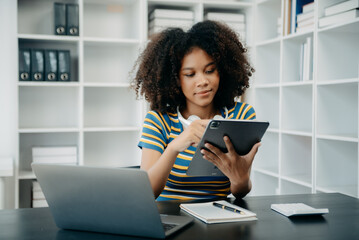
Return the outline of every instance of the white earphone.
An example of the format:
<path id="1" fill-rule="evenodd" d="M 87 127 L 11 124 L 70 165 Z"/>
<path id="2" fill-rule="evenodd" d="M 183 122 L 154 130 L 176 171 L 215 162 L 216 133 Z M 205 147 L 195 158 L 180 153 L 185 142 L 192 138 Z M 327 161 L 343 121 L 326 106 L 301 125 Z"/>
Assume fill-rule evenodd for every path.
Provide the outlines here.
<path id="1" fill-rule="evenodd" d="M 194 115 L 189 116 L 188 120 L 187 118 L 186 120 L 181 114 L 179 110 L 179 107 L 177 107 L 177 112 L 179 121 L 182 123 L 184 129 L 188 127 L 192 122 L 196 120 L 200 120 L 200 118 L 198 116 Z M 223 119 L 227 119 L 228 117 L 228 110 L 225 106 L 224 108 L 225 112 L 225 118 L 224 118 L 220 115 L 215 115 L 213 118 L 213 119 L 218 120 Z"/>

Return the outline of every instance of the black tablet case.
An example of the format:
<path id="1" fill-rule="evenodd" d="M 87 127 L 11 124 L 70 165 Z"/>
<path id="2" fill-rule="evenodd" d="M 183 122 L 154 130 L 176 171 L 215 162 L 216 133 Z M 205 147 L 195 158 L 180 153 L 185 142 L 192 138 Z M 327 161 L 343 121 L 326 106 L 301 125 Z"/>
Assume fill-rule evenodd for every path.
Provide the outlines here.
<path id="1" fill-rule="evenodd" d="M 224 136 L 228 136 L 235 148 L 236 152 L 240 155 L 245 155 L 250 152 L 250 151 L 255 143 L 260 142 L 265 132 L 269 125 L 269 122 L 245 120 L 212 120 L 208 125 L 204 134 L 199 144 L 192 160 L 186 173 L 189 176 L 221 176 L 225 175 L 213 164 L 202 157 L 202 153 L 200 151 L 206 142 L 210 143 L 225 152 L 227 152 L 226 146 L 223 139 Z"/>

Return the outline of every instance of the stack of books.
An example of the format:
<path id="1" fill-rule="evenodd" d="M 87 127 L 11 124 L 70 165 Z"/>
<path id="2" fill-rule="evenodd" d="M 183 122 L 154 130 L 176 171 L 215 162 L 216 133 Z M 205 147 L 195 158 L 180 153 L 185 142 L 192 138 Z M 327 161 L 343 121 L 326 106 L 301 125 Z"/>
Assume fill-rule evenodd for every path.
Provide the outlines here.
<path id="1" fill-rule="evenodd" d="M 245 16 L 244 14 L 236 13 L 216 12 L 207 12 L 205 15 L 205 19 L 208 20 L 212 20 L 226 23 L 226 24 L 234 30 L 240 36 L 243 41 L 245 41 L 246 37 L 246 33 Z"/>
<path id="2" fill-rule="evenodd" d="M 185 31 L 187 31 L 193 24 L 194 19 L 194 15 L 193 11 L 188 10 L 166 9 L 153 9 L 149 14 L 149 36 L 155 33 L 157 33 L 167 28 L 172 27 L 177 27 L 181 28 Z"/>
<path id="3" fill-rule="evenodd" d="M 313 66 L 312 57 L 312 39 L 311 37 L 307 37 L 305 42 L 301 44 L 300 55 L 300 65 L 299 80 L 302 81 L 308 81 L 312 79 L 312 73 L 313 69 L 312 64 Z"/>
<path id="4" fill-rule="evenodd" d="M 32 154 L 33 162 L 38 163 L 62 164 L 69 164 L 76 165 L 77 163 L 77 147 L 75 146 L 60 146 L 56 147 L 33 147 L 32 150 Z"/>
<path id="5" fill-rule="evenodd" d="M 314 26 L 314 5 L 315 5 L 313 0 L 284 0 L 284 14 L 283 35 L 287 35 L 292 34 L 298 31 L 301 32 L 312 30 Z"/>
<path id="6" fill-rule="evenodd" d="M 297 15 L 297 21 L 296 32 L 299 33 L 303 32 L 312 31 L 314 28 L 314 2 L 312 2 L 302 6 L 302 13 L 298 14 Z"/>
<path id="7" fill-rule="evenodd" d="M 329 6 L 324 9 L 324 17 L 322 17 L 319 21 L 319 26 L 320 28 L 325 27 L 330 25 L 353 20 L 358 17 L 359 17 L 359 0 L 348 0 Z"/>
<path id="8" fill-rule="evenodd" d="M 43 193 L 41 188 L 39 184 L 35 179 L 32 183 L 32 206 L 33 208 L 48 207 L 48 204 Z"/>

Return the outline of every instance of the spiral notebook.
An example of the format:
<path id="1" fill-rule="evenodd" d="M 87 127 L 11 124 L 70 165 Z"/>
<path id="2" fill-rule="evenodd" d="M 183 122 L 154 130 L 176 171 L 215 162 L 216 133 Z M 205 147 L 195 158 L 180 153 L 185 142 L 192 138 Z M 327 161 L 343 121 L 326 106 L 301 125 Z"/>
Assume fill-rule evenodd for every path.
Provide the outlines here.
<path id="1" fill-rule="evenodd" d="M 230 208 L 238 210 L 236 212 L 218 207 L 213 204 L 214 202 L 199 203 L 190 203 L 180 204 L 180 208 L 184 211 L 195 217 L 208 224 L 219 223 L 223 223 L 245 221 L 250 221 L 257 220 L 256 214 L 248 210 L 232 204 L 223 200 L 221 201 L 214 201 L 217 203 Z"/>

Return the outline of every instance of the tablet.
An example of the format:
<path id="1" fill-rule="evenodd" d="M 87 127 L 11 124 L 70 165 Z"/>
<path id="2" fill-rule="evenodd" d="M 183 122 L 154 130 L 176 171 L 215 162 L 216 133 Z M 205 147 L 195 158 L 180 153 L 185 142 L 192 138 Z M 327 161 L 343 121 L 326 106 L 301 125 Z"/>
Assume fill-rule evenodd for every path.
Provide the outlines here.
<path id="1" fill-rule="evenodd" d="M 268 122 L 253 120 L 239 120 L 226 119 L 222 120 L 211 120 L 208 125 L 195 153 L 186 173 L 189 176 L 224 176 L 224 174 L 213 164 L 202 157 L 201 149 L 205 149 L 204 144 L 208 142 L 222 150 L 224 152 L 228 152 L 223 138 L 225 136 L 229 137 L 236 151 L 240 155 L 245 155 L 250 152 L 250 151 L 255 143 L 260 142 L 270 123 Z"/>

